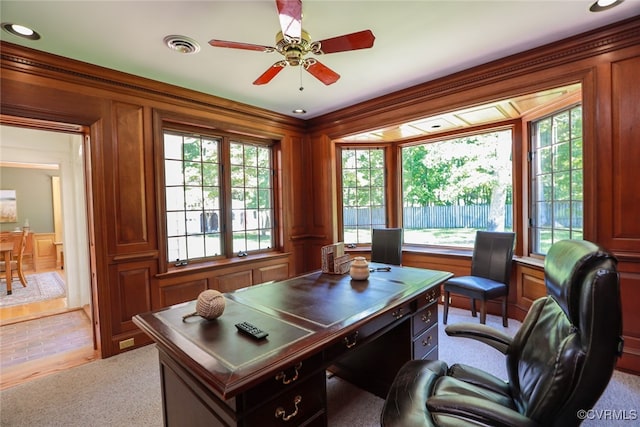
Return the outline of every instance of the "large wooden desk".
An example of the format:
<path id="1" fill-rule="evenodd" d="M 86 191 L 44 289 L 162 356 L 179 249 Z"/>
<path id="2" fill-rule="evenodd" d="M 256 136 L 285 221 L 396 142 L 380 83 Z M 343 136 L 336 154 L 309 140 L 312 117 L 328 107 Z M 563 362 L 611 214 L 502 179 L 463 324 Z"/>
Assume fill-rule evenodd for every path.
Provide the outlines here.
<path id="1" fill-rule="evenodd" d="M 214 426 L 327 425 L 326 368 L 383 398 L 401 365 L 412 358 L 437 358 L 437 302 L 440 284 L 452 275 L 446 272 L 393 266 L 390 272 L 372 272 L 368 281 L 352 281 L 348 275 L 309 274 L 283 281 L 257 285 L 226 294 L 226 309 L 221 317 L 211 322 L 196 316 L 183 321 L 183 315 L 196 311 L 194 301 L 134 317 L 133 322 L 156 341 L 159 350 L 165 425 Z M 266 340 L 256 341 L 239 334 L 234 324 L 247 320 L 270 333 Z"/>

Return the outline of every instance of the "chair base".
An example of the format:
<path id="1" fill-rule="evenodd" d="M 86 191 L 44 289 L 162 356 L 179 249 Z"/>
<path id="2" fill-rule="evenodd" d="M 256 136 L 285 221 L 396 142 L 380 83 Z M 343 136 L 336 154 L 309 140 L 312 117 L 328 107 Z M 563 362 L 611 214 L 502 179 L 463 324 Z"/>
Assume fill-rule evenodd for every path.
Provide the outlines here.
<path id="1" fill-rule="evenodd" d="M 508 301 L 506 296 L 500 298 L 502 307 L 502 322 L 504 328 L 508 327 L 507 305 Z M 450 291 L 445 290 L 444 297 L 443 324 L 447 325 L 448 313 L 449 309 Z M 486 324 L 486 302 L 483 298 L 478 298 L 480 301 L 480 324 Z M 476 298 L 469 297 L 471 301 L 471 311 L 473 317 L 477 317 L 476 302 Z"/>

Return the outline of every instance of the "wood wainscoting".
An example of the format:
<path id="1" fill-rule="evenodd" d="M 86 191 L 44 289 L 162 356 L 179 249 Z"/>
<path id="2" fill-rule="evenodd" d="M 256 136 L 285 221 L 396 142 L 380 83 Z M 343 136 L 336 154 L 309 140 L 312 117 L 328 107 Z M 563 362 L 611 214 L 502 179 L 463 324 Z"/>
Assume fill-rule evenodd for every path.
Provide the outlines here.
<path id="1" fill-rule="evenodd" d="M 33 233 L 33 267 L 35 271 L 39 271 L 51 269 L 55 269 L 57 265 L 57 248 L 55 242 L 55 233 Z"/>
<path id="2" fill-rule="evenodd" d="M 55 269 L 59 266 L 58 256 L 59 251 L 55 241 L 55 233 L 36 233 L 30 232 L 27 237 L 27 241 L 23 257 L 23 269 L 27 272 L 38 272 Z M 0 233 L 0 241 L 8 241 L 19 240 L 23 232 L 11 231 Z"/>

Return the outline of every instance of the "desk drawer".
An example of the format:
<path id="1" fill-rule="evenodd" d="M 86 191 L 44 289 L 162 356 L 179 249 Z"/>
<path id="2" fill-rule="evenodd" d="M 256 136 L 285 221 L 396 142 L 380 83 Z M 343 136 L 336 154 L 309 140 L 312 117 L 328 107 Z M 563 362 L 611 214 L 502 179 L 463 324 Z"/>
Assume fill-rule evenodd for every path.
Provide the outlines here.
<path id="1" fill-rule="evenodd" d="M 413 340 L 413 359 L 418 360 L 422 359 L 430 352 L 437 347 L 438 343 L 438 327 L 437 323 Z"/>
<path id="2" fill-rule="evenodd" d="M 322 368 L 322 354 L 319 353 L 314 356 L 285 368 L 277 373 L 271 378 L 254 387 L 243 395 L 244 407 L 249 410 L 260 403 L 264 402 L 266 396 L 268 397 L 276 395 L 282 392 L 293 388 L 314 374 L 319 371 L 324 372 Z"/>
<path id="3" fill-rule="evenodd" d="M 346 353 L 350 350 L 358 348 L 369 340 L 373 336 L 388 326 L 399 320 L 412 314 L 411 303 L 409 302 L 376 318 L 369 321 L 356 330 L 343 335 L 340 340 L 328 347 L 325 351 L 325 361 L 330 363 Z"/>
<path id="4" fill-rule="evenodd" d="M 301 425 L 312 419 L 321 419 L 326 421 L 326 375 L 324 371 L 317 373 L 278 396 L 268 401 L 246 416 L 244 426 L 294 426 Z M 263 400 L 269 399 L 269 395 L 264 395 Z"/>
<path id="5" fill-rule="evenodd" d="M 412 321 L 412 336 L 416 337 L 422 333 L 425 330 L 437 323 L 438 317 L 438 305 L 436 302 L 421 309 L 413 316 Z"/>
<path id="6" fill-rule="evenodd" d="M 436 286 L 426 292 L 420 296 L 417 300 L 417 307 L 418 309 L 433 303 L 436 303 L 440 295 L 440 286 Z"/>

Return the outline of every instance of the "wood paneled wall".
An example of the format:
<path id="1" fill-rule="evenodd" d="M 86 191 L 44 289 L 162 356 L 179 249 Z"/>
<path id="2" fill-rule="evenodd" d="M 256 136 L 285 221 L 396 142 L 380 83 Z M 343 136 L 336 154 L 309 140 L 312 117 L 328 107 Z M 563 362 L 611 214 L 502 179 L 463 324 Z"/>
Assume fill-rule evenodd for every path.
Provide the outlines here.
<path id="1" fill-rule="evenodd" d="M 331 174 L 326 174 L 330 141 L 351 134 L 380 128 L 382 124 L 396 124 L 441 113 L 577 82 L 581 82 L 584 124 L 584 236 L 611 251 L 618 257 L 622 292 L 625 347 L 624 354 L 618 365 L 619 369 L 640 373 L 640 220 L 640 193 L 635 189 L 640 181 L 640 171 L 636 165 L 640 159 L 640 145 L 637 140 L 640 128 L 640 19 L 636 17 L 627 21 L 494 62 L 359 104 L 310 120 L 309 129 L 313 151 L 324 155 L 314 157 L 313 172 L 316 186 L 313 209 L 315 235 L 328 235 L 319 245 L 331 242 L 339 210 L 327 211 L 336 190 Z M 514 216 L 514 229 L 518 234 L 516 253 L 519 257 L 515 264 L 509 299 L 509 314 L 517 318 L 523 319 L 533 299 L 545 293 L 541 260 L 528 257 L 527 213 L 521 209 Z M 469 273 L 471 256 L 455 256 L 405 248 L 403 263 L 415 266 L 444 269 L 460 274 Z M 514 182 L 514 206 L 526 206 L 527 193 L 526 182 Z M 499 314 L 499 305 L 490 304 L 489 310 Z M 468 299 L 457 302 L 463 307 L 468 307 Z M 521 128 L 526 132 L 524 120 Z M 520 153 L 525 158 L 526 150 Z"/>
<path id="2" fill-rule="evenodd" d="M 320 247 L 333 242 L 337 235 L 337 218 L 334 138 L 447 111 L 574 82 L 582 82 L 585 125 L 585 167 L 586 171 L 585 237 L 603 245 L 619 256 L 624 310 L 625 353 L 619 367 L 640 373 L 640 225 L 640 199 L 637 190 L 639 149 L 637 138 L 640 115 L 640 19 L 635 19 L 349 107 L 306 122 L 235 102 L 1 42 L 1 112 L 15 123 L 32 119 L 81 125 L 90 130 L 89 165 L 92 267 L 100 349 L 104 357 L 119 353 L 123 341 L 133 338 L 135 346 L 149 342 L 131 323 L 131 315 L 196 298 L 199 292 L 207 288 L 226 290 L 294 275 L 320 267 Z M 277 253 L 166 272 L 160 261 L 164 245 L 159 214 L 162 201 L 155 197 L 162 172 L 153 161 L 158 144 L 157 117 L 175 115 L 281 141 L 276 158 L 279 184 L 277 206 L 281 217 Z M 534 297 L 540 293 L 542 270 L 532 263 L 516 263 L 509 311 L 521 317 Z M 414 250 L 406 255 L 406 264 L 461 273 L 469 268 L 469 258 Z M 522 257 L 526 236 L 519 236 L 517 252 Z"/>
<path id="3" fill-rule="evenodd" d="M 126 349 L 148 343 L 149 339 L 130 321 L 133 315 L 197 298 L 201 291 L 208 288 L 227 291 L 250 285 L 289 277 L 305 270 L 307 215 L 304 210 L 308 204 L 306 182 L 307 166 L 298 160 L 307 158 L 307 145 L 303 121 L 245 105 L 23 48 L 2 42 L 1 102 L 3 121 L 11 124 L 54 129 L 89 129 L 87 179 L 90 183 L 91 243 L 94 311 L 99 328 L 96 332 L 102 356 L 107 357 Z M 165 245 L 159 227 L 165 223 L 158 216 L 162 203 L 156 193 L 163 175 L 156 161 L 157 147 L 162 145 L 161 120 L 166 117 L 179 117 L 193 123 L 204 123 L 208 126 L 278 140 L 282 148 L 276 153 L 279 191 L 283 198 L 277 198 L 277 206 L 284 223 L 277 238 L 279 243 L 274 253 L 167 270 L 161 254 Z M 66 123 L 80 126 L 62 126 L 55 123 Z"/>

